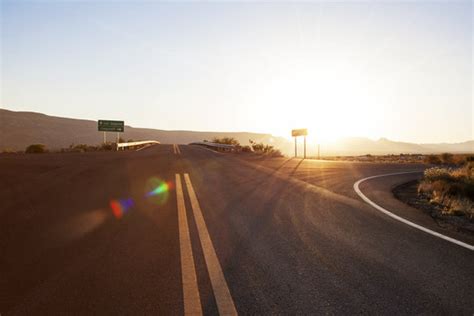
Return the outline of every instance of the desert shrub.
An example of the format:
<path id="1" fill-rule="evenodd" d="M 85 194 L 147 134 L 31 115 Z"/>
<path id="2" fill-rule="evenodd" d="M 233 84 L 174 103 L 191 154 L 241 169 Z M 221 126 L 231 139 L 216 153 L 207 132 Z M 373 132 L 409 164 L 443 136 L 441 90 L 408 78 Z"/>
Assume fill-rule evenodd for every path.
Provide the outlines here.
<path id="1" fill-rule="evenodd" d="M 211 140 L 213 141 L 211 142 L 220 144 L 233 145 L 238 146 L 240 145 L 239 141 L 232 137 L 228 137 L 218 138 L 216 137 Z"/>
<path id="2" fill-rule="evenodd" d="M 16 151 L 10 148 L 5 148 L 0 151 L 1 153 L 10 154 L 16 153 Z"/>
<path id="3" fill-rule="evenodd" d="M 44 144 L 32 144 L 28 146 L 25 151 L 27 153 L 43 153 L 47 152 L 46 147 Z"/>
<path id="4" fill-rule="evenodd" d="M 425 170 L 424 176 L 418 187 L 418 192 L 428 196 L 431 202 L 439 204 L 443 206 L 447 214 L 463 214 L 472 220 L 474 217 L 474 185 L 473 166 L 469 164 L 461 168 L 452 169 L 435 167 Z"/>
<path id="5" fill-rule="evenodd" d="M 74 144 L 70 144 L 68 148 L 63 148 L 59 151 L 63 153 L 70 152 L 88 152 L 100 150 L 100 146 L 96 146 L 84 144 L 76 144 L 72 143 Z"/>
<path id="6" fill-rule="evenodd" d="M 435 168 L 430 168 L 425 170 L 424 173 L 424 179 L 425 181 L 434 182 L 440 180 L 444 181 L 448 181 L 448 182 L 452 180 L 451 171 L 451 170 L 446 168 L 434 167 Z"/>
<path id="7" fill-rule="evenodd" d="M 471 162 L 474 162 L 474 155 L 469 155 L 471 156 L 466 156 L 465 158 L 465 162 L 469 162 L 467 163 Z"/>
<path id="8" fill-rule="evenodd" d="M 441 163 L 441 159 L 436 155 L 428 155 L 424 157 L 424 162 L 430 164 L 439 164 Z"/>
<path id="9" fill-rule="evenodd" d="M 284 156 L 279 149 L 273 149 L 272 151 L 268 153 L 271 157 L 282 157 Z"/>
<path id="10" fill-rule="evenodd" d="M 449 153 L 442 153 L 440 157 L 441 161 L 446 164 L 454 163 L 453 162 L 453 156 L 454 158 L 453 154 Z"/>
<path id="11" fill-rule="evenodd" d="M 73 151 L 78 152 L 84 152 L 89 151 L 89 146 L 85 144 L 78 144 L 73 147 Z"/>
<path id="12" fill-rule="evenodd" d="M 264 152 L 265 146 L 263 143 L 258 143 L 252 140 L 249 140 L 250 144 L 251 147 L 253 151 L 258 152 Z"/>
<path id="13" fill-rule="evenodd" d="M 264 144 L 255 142 L 256 141 L 249 140 L 250 144 L 250 148 L 255 152 L 261 154 L 267 155 L 273 157 L 283 157 L 283 155 L 279 149 L 274 148 L 274 146 Z"/>
<path id="14" fill-rule="evenodd" d="M 250 146 L 246 145 L 244 146 L 242 146 L 241 149 L 242 152 L 252 152 L 252 148 Z"/>
<path id="15" fill-rule="evenodd" d="M 116 145 L 111 143 L 105 143 L 100 146 L 100 150 L 109 151 L 114 150 L 116 149 Z"/>
<path id="16" fill-rule="evenodd" d="M 251 148 L 253 149 L 253 151 L 262 153 L 266 152 L 264 151 L 269 149 L 265 146 L 269 146 L 262 143 L 263 142 L 258 143 L 252 140 L 249 140 Z"/>

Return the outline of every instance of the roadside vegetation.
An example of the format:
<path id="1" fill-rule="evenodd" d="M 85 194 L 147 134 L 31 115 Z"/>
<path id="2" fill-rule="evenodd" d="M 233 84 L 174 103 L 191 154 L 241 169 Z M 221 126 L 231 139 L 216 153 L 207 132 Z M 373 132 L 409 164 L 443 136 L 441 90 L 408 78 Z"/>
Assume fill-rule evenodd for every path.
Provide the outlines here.
<path id="1" fill-rule="evenodd" d="M 283 157 L 283 155 L 279 149 L 274 148 L 274 146 L 269 145 L 261 143 L 258 143 L 252 140 L 249 140 L 250 146 L 253 152 L 261 154 L 268 155 L 272 157 Z"/>
<path id="2" fill-rule="evenodd" d="M 63 148 L 59 151 L 63 153 L 70 152 L 85 152 L 106 151 L 111 151 L 116 149 L 116 143 L 112 143 L 108 142 L 109 143 L 106 143 L 94 146 L 95 145 L 79 144 L 72 144 L 67 148 Z"/>
<path id="3" fill-rule="evenodd" d="M 211 142 L 221 144 L 232 145 L 236 146 L 240 146 L 240 142 L 234 138 L 230 137 L 224 137 L 220 138 L 214 137 L 211 141 Z"/>
<path id="4" fill-rule="evenodd" d="M 31 144 L 25 149 L 25 153 L 46 153 L 47 151 L 46 146 L 43 144 Z"/>
<path id="5" fill-rule="evenodd" d="M 459 215 L 466 216 L 470 221 L 474 221 L 474 157 L 467 157 L 466 161 L 463 166 L 454 168 L 448 167 L 435 167 L 425 170 L 424 176 L 418 186 L 418 193 L 422 196 L 427 197 L 431 203 L 441 206 L 443 215 Z"/>
<path id="6" fill-rule="evenodd" d="M 116 143 L 110 142 L 98 145 L 76 144 L 71 144 L 69 147 L 65 148 L 50 150 L 43 144 L 33 144 L 26 147 L 24 153 L 28 154 L 33 153 L 45 153 L 49 152 L 56 153 L 70 153 L 87 152 L 108 151 L 112 151 L 116 150 Z"/>
<path id="7" fill-rule="evenodd" d="M 117 142 L 108 142 L 101 144 L 96 145 L 80 144 L 71 144 L 65 148 L 47 148 L 47 146 L 43 144 L 33 144 L 29 145 L 23 150 L 14 150 L 10 148 L 0 148 L 0 154 L 12 154 L 53 153 L 79 153 L 88 152 L 111 151 L 117 151 Z M 120 149 L 122 150 L 136 150 L 144 145 L 138 145 L 136 146 L 131 146 Z M 128 142 L 134 142 L 134 140 L 130 139 L 126 141 L 119 137 L 119 143 Z"/>
<path id="8" fill-rule="evenodd" d="M 472 158 L 472 154 L 453 154 L 449 153 L 424 155 L 422 154 L 406 154 L 400 153 L 402 154 L 375 155 L 369 154 L 357 156 L 326 156 L 322 159 L 340 161 L 358 161 L 382 163 L 414 163 L 436 165 L 443 165 L 460 166 L 464 164 Z"/>
<path id="9" fill-rule="evenodd" d="M 23 153 L 23 151 L 19 150 L 15 150 L 11 148 L 5 148 L 1 150 L 0 149 L 0 153 L 5 154 L 16 154 Z"/>
<path id="10" fill-rule="evenodd" d="M 273 157 L 284 157 L 280 150 L 275 148 L 275 147 L 261 142 L 259 143 L 249 139 L 249 145 L 241 145 L 239 141 L 234 138 L 230 137 L 224 137 L 222 138 L 213 138 L 212 141 L 214 143 L 230 145 L 236 146 L 237 152 L 256 153 L 255 154 L 268 156 Z"/>

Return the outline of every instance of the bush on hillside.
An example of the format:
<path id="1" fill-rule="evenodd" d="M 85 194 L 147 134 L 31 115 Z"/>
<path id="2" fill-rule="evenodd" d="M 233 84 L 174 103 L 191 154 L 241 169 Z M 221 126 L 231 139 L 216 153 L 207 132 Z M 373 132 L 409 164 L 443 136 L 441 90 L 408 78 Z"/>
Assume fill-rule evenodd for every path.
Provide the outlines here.
<path id="1" fill-rule="evenodd" d="M 240 142 L 234 138 L 232 137 L 226 137 L 220 138 L 214 137 L 212 140 L 213 143 L 223 144 L 230 145 L 240 146 Z"/>
<path id="2" fill-rule="evenodd" d="M 79 144 L 75 145 L 71 145 L 70 147 L 70 151 L 73 152 L 83 152 L 96 151 L 97 149 L 98 148 L 94 146 L 90 146 L 86 144 Z"/>
<path id="3" fill-rule="evenodd" d="M 107 151 L 111 151 L 116 149 L 116 144 L 114 143 L 105 143 L 100 146 L 100 150 Z"/>
<path id="4" fill-rule="evenodd" d="M 266 145 L 262 143 L 258 143 L 252 140 L 249 140 L 252 150 L 257 153 L 268 155 L 272 157 L 283 157 L 283 155 L 279 149 L 275 149 L 274 146 L 268 145 Z"/>
<path id="5" fill-rule="evenodd" d="M 252 148 L 250 146 L 246 145 L 244 146 L 242 146 L 241 151 L 244 152 L 252 152 Z"/>
<path id="6" fill-rule="evenodd" d="M 43 153 L 47 152 L 46 147 L 44 144 L 32 144 L 28 146 L 25 151 L 27 153 Z"/>

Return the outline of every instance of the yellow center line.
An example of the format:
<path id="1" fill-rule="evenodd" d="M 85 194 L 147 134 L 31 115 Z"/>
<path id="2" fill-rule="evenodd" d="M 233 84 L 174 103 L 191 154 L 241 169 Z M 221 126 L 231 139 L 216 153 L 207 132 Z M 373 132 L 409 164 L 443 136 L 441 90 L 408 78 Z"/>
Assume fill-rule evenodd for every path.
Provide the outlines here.
<path id="1" fill-rule="evenodd" d="M 178 214 L 179 230 L 180 249 L 181 263 L 182 281 L 184 305 L 184 315 L 202 315 L 202 309 L 200 299 L 193 255 L 192 250 L 191 241 L 184 200 L 184 196 L 182 186 L 180 174 L 175 174 L 176 184 L 176 190 Z"/>
<path id="2" fill-rule="evenodd" d="M 181 152 L 180 148 L 178 144 L 176 144 L 176 147 L 178 154 L 181 154 Z"/>
<path id="3" fill-rule="evenodd" d="M 196 224 L 198 229 L 198 233 L 203 251 L 212 287 L 215 297 L 218 309 L 220 315 L 237 315 L 237 312 L 222 270 L 205 223 L 200 206 L 198 201 L 190 179 L 189 174 L 185 173 L 184 176 Z"/>
<path id="4" fill-rule="evenodd" d="M 177 154 L 176 148 L 176 144 L 173 144 L 173 153 L 176 154 Z"/>

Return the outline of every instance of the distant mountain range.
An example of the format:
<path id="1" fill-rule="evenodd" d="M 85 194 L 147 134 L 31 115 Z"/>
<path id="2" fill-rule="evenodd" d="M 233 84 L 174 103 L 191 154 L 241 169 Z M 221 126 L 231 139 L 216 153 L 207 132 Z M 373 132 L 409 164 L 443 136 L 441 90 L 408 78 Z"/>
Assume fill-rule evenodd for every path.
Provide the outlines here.
<path id="1" fill-rule="evenodd" d="M 474 140 L 458 143 L 421 144 L 391 141 L 385 138 L 382 138 L 378 140 L 373 140 L 366 138 L 345 138 L 333 143 L 325 146 L 322 150 L 324 153 L 332 155 L 354 155 L 373 154 L 377 155 L 386 154 L 401 154 L 399 153 L 411 154 L 415 153 L 424 154 L 449 152 L 452 153 L 474 153 Z"/>
<path id="2" fill-rule="evenodd" d="M 0 151 L 3 149 L 22 150 L 32 143 L 40 143 L 44 144 L 51 149 L 66 148 L 71 144 L 86 144 L 93 145 L 100 144 L 103 140 L 103 133 L 97 131 L 97 121 L 57 117 L 33 112 L 16 112 L 4 109 L 0 109 Z M 123 139 L 127 140 L 131 139 L 136 140 L 157 140 L 164 144 L 168 143 L 185 144 L 193 142 L 207 140 L 211 141 L 215 137 L 233 137 L 243 144 L 248 144 L 250 139 L 258 142 L 271 143 L 281 143 L 287 141 L 283 138 L 273 137 L 272 135 L 266 134 L 239 132 L 207 132 L 185 131 L 174 131 L 140 128 L 125 126 L 125 132 L 120 134 Z M 110 141 L 116 141 L 116 133 L 108 133 L 107 138 Z"/>
<path id="3" fill-rule="evenodd" d="M 102 133 L 97 131 L 97 121 L 56 117 L 34 112 L 16 112 L 0 108 L 0 151 L 5 149 L 22 150 L 32 143 L 41 143 L 52 149 L 66 148 L 71 144 L 101 144 L 103 137 Z M 419 144 L 392 141 L 385 138 L 377 140 L 353 137 L 341 139 L 333 143 L 321 145 L 321 155 L 351 155 L 417 153 L 423 154 L 447 152 L 456 153 L 474 153 L 474 140 L 459 143 Z M 171 131 L 154 129 L 138 128 L 126 126 L 125 132 L 121 134 L 122 139 L 145 140 L 157 140 L 163 143 L 170 143 L 185 144 L 196 141 L 211 140 L 215 137 L 234 137 L 242 144 L 248 144 L 249 139 L 273 145 L 289 156 L 293 154 L 293 143 L 282 137 L 276 137 L 268 134 L 241 132 L 207 132 L 185 131 Z M 308 144 L 308 155 L 313 156 L 317 154 L 317 147 L 313 144 Z M 115 140 L 115 133 L 110 133 L 108 140 Z M 298 152 L 302 152 L 301 141 Z"/>

